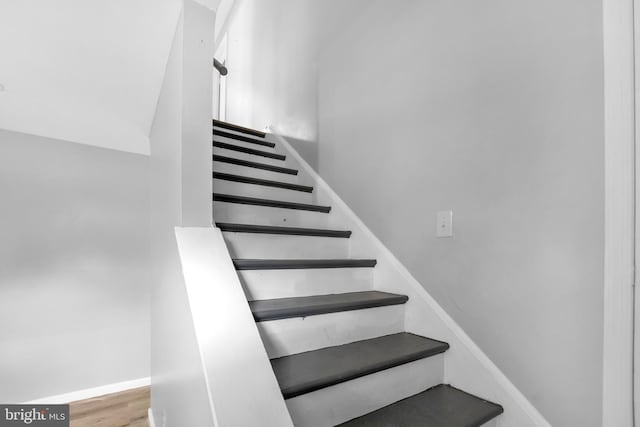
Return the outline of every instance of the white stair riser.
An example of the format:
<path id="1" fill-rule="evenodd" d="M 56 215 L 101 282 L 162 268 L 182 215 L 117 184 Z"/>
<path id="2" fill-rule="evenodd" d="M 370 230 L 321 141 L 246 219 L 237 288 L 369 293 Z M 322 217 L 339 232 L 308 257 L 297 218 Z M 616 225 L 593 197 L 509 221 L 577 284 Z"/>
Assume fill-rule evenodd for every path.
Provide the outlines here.
<path id="1" fill-rule="evenodd" d="M 289 412 L 296 427 L 330 427 L 363 415 L 418 393 L 443 382 L 444 362 L 444 354 L 435 356 L 406 364 L 293 398 L 286 401 Z"/>
<path id="2" fill-rule="evenodd" d="M 276 320 L 256 323 L 269 357 L 274 358 L 329 347 L 401 332 L 404 330 L 404 310 L 403 305 L 390 306 L 348 311 L 298 318 Z"/>
<path id="3" fill-rule="evenodd" d="M 309 269 L 287 270 L 250 270 L 238 271 L 238 275 L 249 300 L 255 300 L 329 294 L 373 290 L 373 268 L 348 268 L 346 269 Z"/>
<path id="4" fill-rule="evenodd" d="M 314 259 L 325 258 L 346 258 L 349 254 L 349 239 L 343 238 L 318 237 L 312 236 L 296 236 L 267 234 L 224 232 L 224 237 L 233 258 L 272 258 L 276 259 L 289 258 L 310 258 Z"/>
<path id="5" fill-rule="evenodd" d="M 226 222 L 250 224 L 313 228 L 326 228 L 329 220 L 327 213 L 261 206 L 222 202 L 213 202 L 213 217 L 215 222 Z"/>
<path id="6" fill-rule="evenodd" d="M 284 173 L 270 171 L 251 167 L 243 166 L 217 161 L 213 161 L 213 171 L 244 176 L 249 176 L 257 178 L 303 185 L 313 185 L 311 180 L 306 175 L 301 172 L 297 175 L 293 175 Z"/>
<path id="7" fill-rule="evenodd" d="M 219 179 L 213 179 L 213 191 L 217 193 L 235 195 L 249 197 L 300 203 L 312 204 L 314 202 L 312 193 L 260 185 L 236 182 Z"/>
<path id="8" fill-rule="evenodd" d="M 290 165 L 292 162 L 285 160 L 276 159 L 259 155 L 245 153 L 237 151 L 213 146 L 213 154 L 254 162 L 296 169 L 298 169 Z M 285 154 L 282 152 L 264 147 L 265 151 L 256 146 L 254 149 L 261 151 L 270 152 L 277 154 Z"/>

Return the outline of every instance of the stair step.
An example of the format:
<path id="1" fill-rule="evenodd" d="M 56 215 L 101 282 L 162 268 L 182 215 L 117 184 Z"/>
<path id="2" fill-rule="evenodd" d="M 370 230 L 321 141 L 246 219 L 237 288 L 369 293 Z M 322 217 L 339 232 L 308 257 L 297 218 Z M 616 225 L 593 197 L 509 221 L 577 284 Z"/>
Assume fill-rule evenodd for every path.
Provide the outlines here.
<path id="1" fill-rule="evenodd" d="M 294 173 L 290 174 L 251 167 L 252 166 L 238 165 L 217 160 L 212 163 L 212 168 L 218 172 L 255 177 L 255 178 L 294 183 L 301 185 L 314 186 L 314 180 L 304 174 L 297 175 L 295 169 L 292 169 Z M 242 154 L 239 156 L 231 156 L 236 160 L 245 160 Z M 270 161 L 259 163 L 259 164 L 274 165 Z"/>
<path id="2" fill-rule="evenodd" d="M 347 293 L 301 297 L 249 301 L 254 318 L 257 322 L 310 316 L 379 307 L 404 304 L 408 300 L 408 296 L 376 291 L 367 291 Z"/>
<path id="3" fill-rule="evenodd" d="M 318 295 L 334 293 L 355 292 L 374 290 L 373 286 L 374 278 L 374 269 L 368 268 L 352 268 L 350 269 L 313 269 L 269 270 L 241 270 L 237 272 L 248 300 L 258 300 Z"/>
<path id="4" fill-rule="evenodd" d="M 237 233 L 223 232 L 223 236 L 231 258 L 240 259 L 330 259 L 350 258 L 350 247 L 349 240 L 326 237 L 291 235 L 257 234 L 249 233 Z M 333 291 L 317 293 L 321 294 L 342 293 Z M 270 298 L 251 298 L 255 299 L 272 299 Z M 343 292 L 350 292 L 348 289 Z"/>
<path id="5" fill-rule="evenodd" d="M 276 166 L 268 164 L 253 162 L 242 159 L 238 159 L 230 157 L 213 154 L 213 161 L 223 162 L 240 166 L 250 167 L 258 169 L 265 170 L 273 172 L 286 174 L 293 175 L 298 175 L 298 170 Z"/>
<path id="6" fill-rule="evenodd" d="M 503 413 L 503 409 L 500 405 L 484 400 L 448 385 L 441 384 L 430 389 L 340 425 L 344 427 L 373 427 L 406 426 L 456 427 L 480 426 Z"/>
<path id="7" fill-rule="evenodd" d="M 275 200 L 257 198 L 231 195 L 225 194 L 213 193 L 213 201 L 232 203 L 280 208 L 328 213 L 329 213 L 332 207 L 309 204 L 297 203 Z"/>
<path id="8" fill-rule="evenodd" d="M 275 270 L 298 269 L 316 269 L 339 268 L 370 268 L 375 267 L 377 261 L 372 259 L 306 259 L 302 260 L 298 259 L 232 259 L 237 270 Z"/>
<path id="9" fill-rule="evenodd" d="M 404 304 L 322 314 L 306 317 L 298 317 L 271 321 L 255 322 L 268 355 L 270 359 L 331 347 L 405 331 L 404 322 L 405 315 Z M 420 388 L 414 392 L 396 399 L 387 401 L 384 405 L 358 412 L 352 416 L 341 420 L 346 421 L 362 415 L 438 384 L 443 381 L 440 380 Z"/>
<path id="10" fill-rule="evenodd" d="M 234 223 L 265 224 L 263 225 L 317 228 L 330 228 L 330 215 L 325 212 L 302 210 L 256 205 L 236 203 L 225 203 L 213 202 L 213 216 L 216 221 Z M 224 194 L 235 194 L 232 192 L 228 192 Z"/>
<path id="11" fill-rule="evenodd" d="M 439 354 L 445 352 L 450 346 L 446 343 L 404 332 L 376 338 L 273 359 L 271 363 L 285 400 L 291 398 L 391 368 Z"/>
<path id="12" fill-rule="evenodd" d="M 222 142 L 214 140 L 212 146 L 220 148 L 239 152 L 251 155 L 260 156 L 284 161 L 287 157 L 285 155 L 269 152 L 254 149 L 236 145 Z"/>
<path id="13" fill-rule="evenodd" d="M 335 426 L 419 393 L 444 382 L 445 362 L 446 353 L 441 353 L 436 355 L 401 365 L 339 384 L 295 397 L 285 401 L 295 427 L 324 427 Z M 397 424 L 389 427 L 399 427 Z M 402 426 L 406 427 L 419 427 L 417 426 Z"/>
<path id="14" fill-rule="evenodd" d="M 213 124 L 214 126 L 223 128 L 252 135 L 264 138 L 266 135 L 266 133 L 258 130 L 248 128 L 227 122 L 218 120 L 213 118 Z"/>
<path id="15" fill-rule="evenodd" d="M 275 143 L 260 139 L 253 138 L 228 132 L 222 131 L 218 129 L 213 129 L 213 136 L 225 137 L 245 142 L 273 148 L 275 147 Z"/>
<path id="16" fill-rule="evenodd" d="M 290 203 L 312 204 L 316 203 L 316 195 L 312 192 L 297 191 L 286 188 L 277 187 L 273 186 L 257 185 L 230 180 L 214 178 L 212 181 L 212 192 L 218 194 L 226 194 L 241 197 L 275 200 L 286 201 Z M 234 222 L 246 222 L 248 221 L 237 219 L 233 219 Z M 230 175 L 236 175 L 236 171 L 232 171 Z"/>
<path id="17" fill-rule="evenodd" d="M 352 231 L 320 229 L 308 228 L 259 225 L 240 224 L 228 223 L 216 223 L 216 226 L 225 232 L 237 232 L 246 233 L 269 234 L 288 235 L 305 236 L 326 237 L 343 238 L 350 238 Z"/>
<path id="18" fill-rule="evenodd" d="M 277 181 L 262 179 L 219 172 L 213 171 L 213 179 L 218 179 L 242 183 L 266 186 L 310 193 L 313 191 L 313 187 Z"/>

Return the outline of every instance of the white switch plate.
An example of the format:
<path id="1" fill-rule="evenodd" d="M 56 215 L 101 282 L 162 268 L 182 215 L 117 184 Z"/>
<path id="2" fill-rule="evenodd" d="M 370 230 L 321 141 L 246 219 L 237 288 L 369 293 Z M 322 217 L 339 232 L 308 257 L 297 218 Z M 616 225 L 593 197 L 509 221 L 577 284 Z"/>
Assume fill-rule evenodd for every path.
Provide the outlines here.
<path id="1" fill-rule="evenodd" d="M 437 222 L 436 237 L 453 237 L 452 211 L 450 210 L 446 211 L 439 211 L 437 214 Z"/>

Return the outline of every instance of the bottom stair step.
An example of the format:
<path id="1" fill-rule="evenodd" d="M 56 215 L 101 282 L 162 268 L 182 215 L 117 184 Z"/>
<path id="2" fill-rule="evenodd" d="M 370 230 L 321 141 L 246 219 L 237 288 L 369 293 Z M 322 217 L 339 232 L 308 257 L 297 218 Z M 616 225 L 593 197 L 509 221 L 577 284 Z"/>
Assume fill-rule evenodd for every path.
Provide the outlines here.
<path id="1" fill-rule="evenodd" d="M 346 427 L 390 427 L 413 426 L 446 427 L 474 427 L 483 425 L 504 412 L 500 405 L 484 400 L 448 385 L 441 384 L 423 392 L 342 424 L 339 426 Z"/>
<path id="2" fill-rule="evenodd" d="M 273 369 L 285 399 L 291 398 L 387 369 L 445 352 L 450 347 L 447 343 L 430 339 L 409 333 L 404 332 L 332 347 L 296 354 L 271 360 Z"/>

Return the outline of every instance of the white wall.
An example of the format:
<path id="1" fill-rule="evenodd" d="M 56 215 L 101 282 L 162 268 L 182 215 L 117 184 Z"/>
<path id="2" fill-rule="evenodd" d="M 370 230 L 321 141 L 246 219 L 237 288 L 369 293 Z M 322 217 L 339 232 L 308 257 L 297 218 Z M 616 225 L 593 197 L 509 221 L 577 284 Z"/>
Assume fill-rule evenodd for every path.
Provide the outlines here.
<path id="1" fill-rule="evenodd" d="M 151 319 L 151 367 L 152 387 L 151 404 L 157 426 L 214 426 L 199 349 L 182 273 L 174 229 L 186 222 L 190 225 L 211 226 L 211 190 L 197 183 L 211 183 L 211 78 L 214 13 L 191 1 L 187 0 L 176 30 L 151 133 L 150 177 L 151 181 L 151 244 L 152 274 Z M 201 71 L 203 59 L 206 69 Z M 200 159 L 195 158 L 204 151 Z"/>
<path id="2" fill-rule="evenodd" d="M 316 81 L 315 71 L 317 30 L 316 11 L 318 4 L 312 0 L 236 0 L 227 25 L 228 47 L 227 74 L 227 120 L 236 123 L 260 129 L 268 125 L 277 123 L 281 132 L 291 140 L 295 147 L 301 151 L 312 166 L 317 166 Z"/>
<path id="3" fill-rule="evenodd" d="M 173 416 L 172 426 L 193 419 L 192 425 L 204 425 L 211 412 L 198 404 L 198 391 L 206 393 L 189 363 L 190 326 L 180 299 L 180 270 L 172 227 L 183 224 L 207 226 L 211 224 L 211 76 L 215 14 L 208 8 L 217 6 L 218 0 L 185 1 L 185 15 L 189 25 L 176 31 L 182 0 L 119 2 L 104 5 L 66 0 L 53 6 L 34 1 L 0 5 L 1 39 L 15 41 L 0 59 L 4 92 L 0 92 L 0 127 L 17 128 L 29 133 L 65 136 L 65 141 L 0 130 L 0 188 L 2 195 L 0 242 L 0 401 L 15 403 L 150 376 L 150 279 L 154 298 L 154 399 L 165 398 L 172 410 L 160 411 L 159 416 Z M 149 152 L 148 136 L 154 116 L 152 157 L 122 152 Z M 174 34 L 176 41 L 159 102 L 158 98 Z M 156 263 L 150 266 L 150 240 Z"/>
<path id="4" fill-rule="evenodd" d="M 215 38 L 215 42 L 216 48 L 218 47 L 225 32 L 226 32 L 228 19 L 232 11 L 235 4 L 235 0 L 221 0 L 218 7 L 216 11 Z"/>
<path id="5" fill-rule="evenodd" d="M 244 0 L 233 13 L 229 27 L 229 120 L 257 127 L 271 122 L 286 135 L 309 142 L 300 151 L 439 302 L 554 426 L 599 426 L 602 391 L 603 161 L 602 9 L 599 0 L 575 0 L 531 2 L 502 0 L 433 2 L 407 1 L 299 2 L 294 10 L 287 0 L 256 1 Z M 435 212 L 453 208 L 455 238 L 435 239 Z"/>
<path id="6" fill-rule="evenodd" d="M 603 231 L 603 109 L 601 7 L 600 1 L 569 0 L 561 1 L 407 2 L 389 7 L 388 3 L 377 1 L 332 45 L 323 50 L 319 72 L 320 172 L 431 293 L 554 426 L 598 426 L 601 420 Z M 435 239 L 435 212 L 453 208 L 455 238 Z"/>
<path id="7" fill-rule="evenodd" d="M 54 2 L 43 0 L 26 0 L 0 2 L 0 64 L 0 82 L 6 89 L 0 92 L 0 128 L 126 151 L 149 154 L 148 138 L 174 30 L 181 6 L 181 0 L 61 0 Z"/>
<path id="8" fill-rule="evenodd" d="M 148 157 L 0 130 L 0 193 L 2 197 L 0 213 L 0 379 L 0 401 L 17 403 L 75 391 L 149 376 L 149 236 Z"/>
<path id="9" fill-rule="evenodd" d="M 187 0 L 185 4 L 184 15 L 185 22 L 183 38 L 182 105 L 182 196 L 183 226 L 212 226 L 212 180 L 210 179 L 212 167 L 212 112 L 214 37 L 215 13 L 200 4 Z"/>

